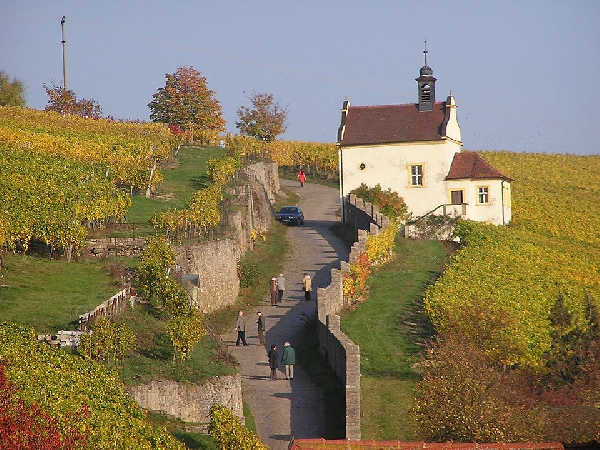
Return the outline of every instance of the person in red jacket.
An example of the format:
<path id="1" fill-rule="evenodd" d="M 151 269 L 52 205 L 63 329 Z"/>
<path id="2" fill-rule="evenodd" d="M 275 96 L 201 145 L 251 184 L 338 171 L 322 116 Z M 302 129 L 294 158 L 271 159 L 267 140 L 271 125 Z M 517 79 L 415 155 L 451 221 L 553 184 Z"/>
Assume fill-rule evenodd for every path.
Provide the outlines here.
<path id="1" fill-rule="evenodd" d="M 300 186 L 303 187 L 306 179 L 306 175 L 302 168 L 298 173 L 298 179 L 300 182 Z"/>

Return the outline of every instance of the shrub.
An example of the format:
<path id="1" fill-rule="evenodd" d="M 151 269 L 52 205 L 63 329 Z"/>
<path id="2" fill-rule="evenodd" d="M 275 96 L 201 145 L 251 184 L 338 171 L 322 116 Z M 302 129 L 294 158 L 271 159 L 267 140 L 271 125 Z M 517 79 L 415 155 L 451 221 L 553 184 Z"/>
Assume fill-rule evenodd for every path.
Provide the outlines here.
<path id="1" fill-rule="evenodd" d="M 238 263 L 237 269 L 240 282 L 240 287 L 247 288 L 255 286 L 258 280 L 259 270 L 258 265 L 254 262 L 248 261 L 242 258 Z"/>
<path id="2" fill-rule="evenodd" d="M 409 215 L 408 210 L 403 198 L 389 188 L 386 191 L 382 190 L 381 185 L 379 184 L 372 188 L 363 183 L 358 187 L 350 192 L 358 197 L 379 207 L 380 212 L 387 216 L 388 218 L 403 221 L 407 219 Z"/>
<path id="3" fill-rule="evenodd" d="M 268 450 L 268 446 L 261 442 L 254 433 L 241 424 L 240 420 L 232 413 L 230 409 L 220 405 L 216 404 L 211 407 L 211 421 L 209 427 L 209 433 L 215 440 L 220 449 L 225 450 Z"/>

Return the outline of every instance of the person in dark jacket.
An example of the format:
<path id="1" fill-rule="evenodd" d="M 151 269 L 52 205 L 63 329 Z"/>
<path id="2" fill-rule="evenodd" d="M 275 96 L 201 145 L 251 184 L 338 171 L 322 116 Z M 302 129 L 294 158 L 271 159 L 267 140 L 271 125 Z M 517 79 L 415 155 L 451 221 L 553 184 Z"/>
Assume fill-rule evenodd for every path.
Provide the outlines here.
<path id="1" fill-rule="evenodd" d="M 291 346 L 289 342 L 285 342 L 284 349 L 282 357 L 282 361 L 285 366 L 286 378 L 287 379 L 293 380 L 294 376 L 295 354 L 295 350 Z"/>
<path id="2" fill-rule="evenodd" d="M 273 344 L 270 349 L 268 353 L 269 364 L 271 371 L 270 380 L 277 380 L 278 357 L 278 355 L 275 344 Z"/>
<path id="3" fill-rule="evenodd" d="M 258 311 L 257 314 L 257 321 L 256 319 L 258 336 L 260 345 L 264 345 L 265 343 L 264 337 L 265 325 L 265 321 L 264 317 L 260 311 Z"/>

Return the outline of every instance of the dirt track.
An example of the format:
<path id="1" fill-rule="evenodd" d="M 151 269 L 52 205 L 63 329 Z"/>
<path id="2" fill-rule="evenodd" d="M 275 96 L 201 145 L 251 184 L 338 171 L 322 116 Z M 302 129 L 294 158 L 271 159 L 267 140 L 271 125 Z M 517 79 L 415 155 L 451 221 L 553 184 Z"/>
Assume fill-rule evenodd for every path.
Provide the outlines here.
<path id="1" fill-rule="evenodd" d="M 266 294 L 263 306 L 250 311 L 244 311 L 247 328 L 246 332 L 248 347 L 235 347 L 236 332 L 224 337 L 232 353 L 240 363 L 244 401 L 248 404 L 254 417 L 259 438 L 274 450 L 287 449 L 290 437 L 303 438 L 322 437 L 324 433 L 324 422 L 321 390 L 311 382 L 306 373 L 297 365 L 294 380 L 285 380 L 285 375 L 280 369 L 278 381 L 269 381 L 270 371 L 266 353 L 271 344 L 276 344 L 280 355 L 285 341 L 289 341 L 293 347 L 297 347 L 297 336 L 307 319 L 316 315 L 315 301 L 305 302 L 301 280 L 303 272 L 308 272 L 313 278 L 313 298 L 317 287 L 325 287 L 330 283 L 330 267 L 339 267 L 340 259 L 347 260 L 348 254 L 341 242 L 329 232 L 331 225 L 339 220 L 338 215 L 340 205 L 338 190 L 308 183 L 302 189 L 296 181 L 281 180 L 281 186 L 292 189 L 301 196 L 300 203 L 305 215 L 305 222 L 303 226 L 289 228 L 287 235 L 290 245 L 289 256 L 283 270 L 286 281 L 286 289 L 283 301 L 278 307 L 271 306 Z M 257 310 L 261 310 L 266 320 L 266 346 L 259 346 L 255 323 Z"/>

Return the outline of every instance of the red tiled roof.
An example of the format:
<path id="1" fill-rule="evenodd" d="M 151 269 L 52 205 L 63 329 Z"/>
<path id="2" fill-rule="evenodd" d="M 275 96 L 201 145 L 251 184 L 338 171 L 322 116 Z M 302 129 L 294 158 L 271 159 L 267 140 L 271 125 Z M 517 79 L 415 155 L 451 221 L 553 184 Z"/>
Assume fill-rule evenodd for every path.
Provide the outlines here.
<path id="1" fill-rule="evenodd" d="M 502 179 L 512 181 L 513 179 L 505 175 L 495 168 L 476 152 L 464 151 L 455 154 L 448 174 L 445 179 L 447 180 L 460 179 Z"/>
<path id="2" fill-rule="evenodd" d="M 388 105 L 376 106 L 350 106 L 346 117 L 345 132 L 340 143 L 342 146 L 395 143 L 421 141 L 433 141 L 442 139 L 442 127 L 445 117 L 445 102 L 435 102 L 432 111 L 424 112 L 419 112 L 417 104 Z"/>
<path id="3" fill-rule="evenodd" d="M 387 441 L 360 441 L 338 440 L 312 439 L 295 439 L 290 443 L 289 450 L 391 450 L 395 449 L 410 450 L 523 450 L 527 449 L 536 450 L 563 450 L 564 446 L 560 443 L 452 443 L 437 443 L 415 442 Z"/>

